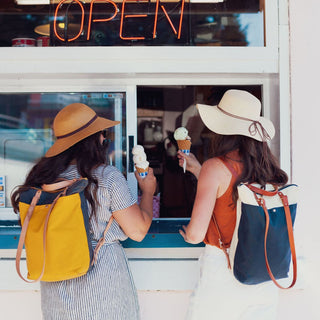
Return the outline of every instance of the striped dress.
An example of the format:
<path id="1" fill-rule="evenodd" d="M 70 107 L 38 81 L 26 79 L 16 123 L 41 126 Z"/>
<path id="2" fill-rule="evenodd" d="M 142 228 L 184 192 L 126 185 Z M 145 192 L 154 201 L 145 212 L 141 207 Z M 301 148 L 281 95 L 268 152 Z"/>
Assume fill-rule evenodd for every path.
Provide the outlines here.
<path id="1" fill-rule="evenodd" d="M 129 267 L 127 258 L 119 240 L 125 240 L 127 237 L 115 220 L 106 234 L 106 244 L 102 246 L 99 252 L 97 261 L 93 269 L 85 275 L 75 279 L 56 282 L 41 282 L 41 306 L 44 320 L 135 320 L 140 319 L 137 293 Z M 100 205 L 96 207 L 97 219 L 91 219 L 91 231 L 95 246 L 102 234 L 113 211 L 124 209 L 134 204 L 135 200 L 129 190 L 126 179 L 115 167 L 103 165 L 94 170 L 94 175 L 98 180 L 98 190 L 97 195 Z M 71 165 L 61 176 L 68 179 L 80 177 L 75 166 Z"/>

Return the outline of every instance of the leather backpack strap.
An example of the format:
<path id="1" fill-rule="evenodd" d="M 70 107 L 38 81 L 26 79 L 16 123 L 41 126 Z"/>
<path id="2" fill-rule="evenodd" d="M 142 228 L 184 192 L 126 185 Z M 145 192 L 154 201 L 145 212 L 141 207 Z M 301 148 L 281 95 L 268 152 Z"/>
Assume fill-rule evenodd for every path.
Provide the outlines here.
<path id="1" fill-rule="evenodd" d="M 47 234 L 48 222 L 52 211 L 55 205 L 58 200 L 65 192 L 65 190 L 59 193 L 52 203 L 50 207 L 46 216 L 43 233 L 43 263 L 41 272 L 38 278 L 34 280 L 28 280 L 22 276 L 20 269 L 20 265 L 21 255 L 29 223 L 33 213 L 35 207 L 41 196 L 42 190 L 38 190 L 36 194 L 33 198 L 27 212 L 26 217 L 23 224 L 19 241 L 18 246 L 16 257 L 16 269 L 18 274 L 23 281 L 30 283 L 34 283 L 39 281 L 43 277 L 45 269 L 46 247 Z"/>
<path id="2" fill-rule="evenodd" d="M 278 187 L 276 186 L 273 191 L 268 191 L 254 186 L 250 184 L 245 184 L 250 190 L 254 192 L 255 196 L 257 194 L 261 195 L 270 196 L 275 196 L 278 192 Z"/>
<path id="3" fill-rule="evenodd" d="M 223 251 L 227 259 L 228 267 L 230 270 L 231 268 L 231 264 L 229 254 L 227 250 L 227 246 L 228 247 L 222 239 L 222 236 L 216 219 L 214 213 L 212 215 L 212 219 L 217 230 L 217 231 L 219 238 L 219 243 L 220 247 Z M 234 178 L 235 178 L 239 175 L 238 174 L 231 164 L 222 157 L 219 157 L 219 158 L 225 165 L 229 170 Z"/>
<path id="4" fill-rule="evenodd" d="M 231 264 L 229 254 L 227 250 L 227 247 L 223 241 L 222 238 L 219 227 L 217 223 L 216 219 L 213 212 L 212 217 L 212 219 L 216 227 L 218 233 L 219 239 L 219 243 L 220 247 L 223 251 L 227 259 L 228 267 L 230 270 L 231 268 Z"/>
<path id="5" fill-rule="evenodd" d="M 30 281 L 26 279 L 22 276 L 20 266 L 21 256 L 22 252 L 29 223 L 33 213 L 34 209 L 40 198 L 42 191 L 38 190 L 33 198 L 29 207 L 25 218 L 22 227 L 18 244 L 16 255 L 16 270 L 20 278 L 26 282 L 31 283 L 36 282 L 34 281 Z"/>
<path id="6" fill-rule="evenodd" d="M 290 210 L 287 196 L 281 192 L 277 192 L 279 195 L 283 204 L 285 213 L 289 241 L 292 259 L 293 267 L 293 279 L 291 283 L 288 287 L 284 287 L 279 284 L 275 278 L 270 267 L 268 259 L 267 250 L 267 237 L 269 226 L 269 222 L 270 220 L 268 211 L 266 206 L 265 201 L 262 197 L 258 198 L 255 193 L 256 199 L 258 203 L 263 209 L 265 214 L 266 220 L 266 224 L 264 240 L 264 250 L 266 266 L 268 272 L 270 277 L 277 287 L 281 289 L 287 289 L 291 288 L 295 285 L 297 277 L 297 264 L 295 247 L 294 240 L 293 232 L 293 228 Z"/>
<path id="7" fill-rule="evenodd" d="M 223 157 L 219 157 L 219 158 L 229 170 L 234 178 L 238 177 L 239 174 L 238 173 L 232 165 Z"/>
<path id="8" fill-rule="evenodd" d="M 62 189 L 63 189 L 72 185 L 75 181 L 80 180 L 78 179 L 72 179 L 70 180 L 62 180 L 58 182 L 50 184 L 43 184 L 41 187 L 43 191 L 50 192 L 56 191 Z"/>
<path id="9" fill-rule="evenodd" d="M 109 230 L 114 219 L 114 218 L 115 217 L 111 216 L 103 233 L 103 234 L 99 240 L 96 247 L 94 251 L 93 259 L 91 265 L 93 265 L 95 264 L 97 260 L 98 254 L 101 248 L 105 242 L 105 237 L 108 231 Z"/>

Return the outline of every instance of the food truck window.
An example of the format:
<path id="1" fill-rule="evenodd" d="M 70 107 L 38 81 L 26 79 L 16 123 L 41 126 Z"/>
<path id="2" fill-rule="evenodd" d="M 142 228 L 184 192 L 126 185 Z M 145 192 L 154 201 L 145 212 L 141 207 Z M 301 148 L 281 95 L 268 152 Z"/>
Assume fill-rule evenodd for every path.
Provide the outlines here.
<path id="1" fill-rule="evenodd" d="M 260 0 L 164 0 L 110 0 L 106 1 L 74 0 L 0 0 L 0 46 L 135 46 L 245 46 L 261 47 L 265 46 L 265 14 L 264 1 Z"/>
<path id="2" fill-rule="evenodd" d="M 154 218 L 150 229 L 144 240 L 140 244 L 129 239 L 122 244 L 126 247 L 137 248 L 162 247 L 187 247 L 204 246 L 203 242 L 193 246 L 185 242 L 179 233 L 180 229 L 189 222 L 193 207 L 197 185 L 197 179 L 189 172 L 184 173 L 178 162 L 176 155 L 178 147 L 173 135 L 176 128 L 182 126 L 186 127 L 192 143 L 191 150 L 201 163 L 210 158 L 210 150 L 212 134 L 203 124 L 196 108 L 196 103 L 216 105 L 228 89 L 240 89 L 249 91 L 261 101 L 263 87 L 260 83 L 256 85 L 208 85 L 198 86 L 192 85 L 152 86 L 137 86 L 137 142 L 144 147 L 150 165 L 153 169 L 158 181 L 158 188 L 154 200 L 153 214 Z"/>
<path id="3" fill-rule="evenodd" d="M 23 182 L 27 173 L 36 160 L 43 156 L 53 142 L 52 122 L 57 112 L 70 103 L 80 102 L 88 105 L 94 109 L 98 115 L 112 119 L 121 121 L 121 124 L 109 129 L 109 136 L 110 140 L 108 154 L 108 161 L 115 166 L 126 175 L 127 170 L 126 165 L 126 122 L 126 96 L 124 92 L 92 92 L 88 93 L 82 92 L 80 93 L 16 93 L 0 94 L 0 204 L 1 220 L 5 219 L 16 219 L 16 215 L 12 214 L 10 199 L 10 194 L 13 188 Z"/>

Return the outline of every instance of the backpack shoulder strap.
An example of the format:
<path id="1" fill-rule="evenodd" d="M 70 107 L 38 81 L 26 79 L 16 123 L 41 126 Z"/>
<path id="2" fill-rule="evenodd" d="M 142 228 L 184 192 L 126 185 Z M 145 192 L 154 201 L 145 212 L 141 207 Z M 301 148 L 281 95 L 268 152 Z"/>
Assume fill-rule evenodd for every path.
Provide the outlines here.
<path id="1" fill-rule="evenodd" d="M 104 231 L 103 234 L 99 240 L 96 247 L 94 251 L 93 259 L 91 265 L 95 264 L 97 260 L 98 254 L 100 249 L 105 242 L 105 237 L 107 233 L 108 229 L 109 230 L 114 219 L 113 214 L 110 218 Z"/>
<path id="2" fill-rule="evenodd" d="M 214 223 L 217 230 L 218 235 L 219 239 L 219 243 L 220 247 L 224 253 L 227 259 L 228 267 L 230 270 L 231 268 L 231 264 L 229 254 L 227 250 L 227 248 L 225 244 L 222 240 L 222 238 L 220 230 L 214 214 L 213 212 L 212 217 L 212 219 Z"/>
<path id="3" fill-rule="evenodd" d="M 219 243 L 220 247 L 223 251 L 227 259 L 228 267 L 230 270 L 231 268 L 231 264 L 229 255 L 226 244 L 223 242 L 221 233 L 216 219 L 214 213 L 212 215 L 212 219 L 217 230 L 218 235 L 219 239 Z M 223 157 L 218 157 L 224 164 L 229 170 L 234 178 L 235 178 L 239 175 L 231 164 Z"/>
<path id="4" fill-rule="evenodd" d="M 239 174 L 238 173 L 232 165 L 222 156 L 220 157 L 218 157 L 224 164 L 229 170 L 233 176 L 234 177 L 238 177 Z"/>
<path id="5" fill-rule="evenodd" d="M 22 276 L 20 268 L 20 264 L 21 256 L 24 244 L 27 231 L 29 223 L 33 213 L 34 209 L 40 198 L 42 191 L 38 190 L 33 198 L 26 214 L 24 222 L 22 226 L 21 232 L 18 244 L 16 255 L 16 269 L 18 274 L 20 278 L 26 282 L 32 283 L 37 281 L 30 281 L 26 279 Z"/>
<path id="6" fill-rule="evenodd" d="M 41 273 L 37 279 L 33 280 L 28 280 L 22 276 L 20 268 L 21 255 L 22 251 L 24 245 L 29 223 L 32 216 L 35 208 L 41 196 L 42 190 L 38 190 L 32 200 L 27 212 L 22 228 L 19 240 L 16 256 L 16 269 L 18 274 L 22 280 L 29 283 L 33 283 L 41 280 L 45 270 L 46 247 L 47 235 L 47 231 L 49 218 L 54 206 L 58 200 L 63 194 L 61 191 L 54 200 L 51 205 L 46 216 L 43 234 L 43 262 L 42 269 Z"/>
<path id="7" fill-rule="evenodd" d="M 60 189 L 62 189 L 70 186 L 76 181 L 80 179 L 72 179 L 70 180 L 62 180 L 55 183 L 49 184 L 44 184 L 41 186 L 43 191 L 49 192 L 56 191 Z"/>

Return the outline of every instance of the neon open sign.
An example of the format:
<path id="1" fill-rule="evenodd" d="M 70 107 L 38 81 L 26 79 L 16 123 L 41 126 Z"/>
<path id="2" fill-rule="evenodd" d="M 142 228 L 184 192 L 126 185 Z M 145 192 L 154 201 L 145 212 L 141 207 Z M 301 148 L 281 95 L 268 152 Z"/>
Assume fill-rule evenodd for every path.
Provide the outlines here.
<path id="1" fill-rule="evenodd" d="M 101 23 L 108 23 L 115 19 L 117 15 L 120 15 L 119 37 L 123 40 L 144 40 L 146 37 L 139 35 L 132 35 L 124 34 L 124 28 L 129 18 L 130 19 L 136 19 L 137 23 L 143 19 L 147 18 L 149 14 L 132 14 L 127 11 L 128 5 L 129 3 L 138 5 L 142 3 L 149 3 L 149 0 L 123 0 L 121 4 L 121 11 L 113 0 L 92 0 L 90 4 L 90 8 L 85 8 L 82 2 L 78 0 L 73 0 L 72 4 L 78 7 L 80 14 L 80 22 L 77 31 L 79 32 L 74 35 L 70 39 L 63 34 L 59 34 L 57 26 L 61 20 L 61 18 L 68 19 L 68 11 L 64 10 L 65 1 L 70 5 L 70 0 L 61 0 L 57 5 L 54 11 L 54 15 L 53 30 L 55 37 L 61 41 L 70 42 L 77 40 L 86 31 L 86 40 L 90 41 L 92 27 L 94 24 Z M 151 15 L 154 15 L 153 24 L 153 29 L 152 38 L 155 39 L 157 34 L 157 26 L 159 14 L 164 15 L 172 31 L 175 35 L 177 39 L 180 39 L 184 12 L 185 0 L 180 0 L 181 6 L 179 12 L 179 23 L 175 26 L 170 15 L 164 5 L 159 0 L 155 0 L 155 8 Z M 107 17 L 98 19 L 94 17 L 94 6 L 97 4 L 103 4 L 103 3 L 112 8 L 112 13 Z M 88 16 L 87 22 L 85 22 L 85 17 Z"/>

